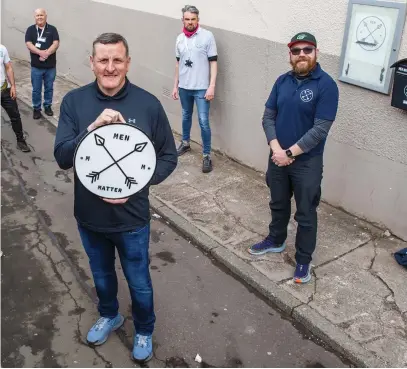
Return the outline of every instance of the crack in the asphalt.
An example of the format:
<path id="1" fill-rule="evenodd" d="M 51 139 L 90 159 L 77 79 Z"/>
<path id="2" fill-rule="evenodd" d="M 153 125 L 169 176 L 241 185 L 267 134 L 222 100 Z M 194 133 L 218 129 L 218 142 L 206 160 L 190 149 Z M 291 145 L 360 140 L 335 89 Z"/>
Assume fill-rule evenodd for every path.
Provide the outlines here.
<path id="1" fill-rule="evenodd" d="M 161 362 L 165 365 L 162 367 L 167 367 L 167 365 L 166 360 L 163 360 L 159 358 L 158 357 L 154 351 L 153 354 L 154 359 L 155 359 L 160 362 Z"/>
<path id="2" fill-rule="evenodd" d="M 16 171 L 14 163 L 12 159 L 6 151 L 12 154 L 14 152 L 8 148 L 5 151 L 5 147 L 10 145 L 4 144 L 2 139 L 2 152 L 8 164 L 9 169 L 14 175 L 19 183 L 19 186 L 28 204 L 29 204 L 39 220 L 43 228 L 53 244 L 60 253 L 67 264 L 70 268 L 72 272 L 80 286 L 83 290 L 96 305 L 97 301 L 93 295 L 91 289 L 87 283 L 82 279 L 76 266 L 72 261 L 66 251 L 61 245 L 55 235 L 48 226 L 46 221 L 39 211 L 34 202 L 31 200 L 29 195 L 28 195 L 24 185 L 24 181 L 18 171 Z"/>
<path id="3" fill-rule="evenodd" d="M 109 361 L 106 359 L 105 358 L 102 354 L 98 352 L 96 348 L 93 348 L 93 350 L 98 357 L 105 363 L 105 368 L 113 368 L 113 364 Z"/>
<path id="4" fill-rule="evenodd" d="M 58 280 L 64 285 L 67 290 L 68 294 L 74 303 L 76 309 L 80 311 L 81 307 L 71 292 L 71 289 L 67 283 L 63 278 L 61 274 L 56 267 L 57 265 L 51 257 L 51 253 L 47 253 L 48 250 L 46 245 L 42 242 L 38 241 L 34 248 L 35 248 L 48 259 L 55 274 Z M 78 315 L 76 332 L 75 333 L 75 338 L 78 343 L 89 348 L 93 350 L 98 357 L 102 360 L 105 365 L 105 368 L 112 368 L 113 366 L 111 362 L 104 358 L 104 356 L 97 351 L 96 347 L 92 347 L 85 343 L 82 338 L 82 334 L 80 330 L 80 324 L 82 316 L 82 311 Z M 35 233 L 40 241 L 39 231 L 40 226 L 37 221 Z M 40 249 L 41 244 L 45 250 Z"/>
<path id="5" fill-rule="evenodd" d="M 102 354 L 97 351 L 97 347 L 96 346 L 92 346 L 88 344 L 83 340 L 81 331 L 80 330 L 80 324 L 82 316 L 82 312 L 78 315 L 77 326 L 75 333 L 75 339 L 78 344 L 94 351 L 95 355 L 100 358 L 105 365 L 105 368 L 113 368 L 113 366 L 111 362 L 106 359 L 105 358 Z M 75 304 L 76 302 L 74 298 Z"/>
<path id="6" fill-rule="evenodd" d="M 60 282 L 64 285 L 66 289 L 68 294 L 73 302 L 75 307 L 80 313 L 78 314 L 76 331 L 75 332 L 75 340 L 80 344 L 88 348 L 92 349 L 95 353 L 104 363 L 106 368 L 113 368 L 112 363 L 104 358 L 95 348 L 88 345 L 83 341 L 82 336 L 80 329 L 80 324 L 82 316 L 82 311 L 80 306 L 75 298 L 72 294 L 71 289 L 68 284 L 63 278 L 61 274 L 58 270 L 56 266 L 62 261 L 55 263 L 51 256 L 51 254 L 48 250 L 47 246 L 41 241 L 40 231 L 40 225 L 38 221 L 34 233 L 36 234 L 38 241 L 32 248 L 35 248 L 42 254 L 47 258 L 53 270 L 55 275 Z M 41 248 L 42 245 L 43 251 Z"/>

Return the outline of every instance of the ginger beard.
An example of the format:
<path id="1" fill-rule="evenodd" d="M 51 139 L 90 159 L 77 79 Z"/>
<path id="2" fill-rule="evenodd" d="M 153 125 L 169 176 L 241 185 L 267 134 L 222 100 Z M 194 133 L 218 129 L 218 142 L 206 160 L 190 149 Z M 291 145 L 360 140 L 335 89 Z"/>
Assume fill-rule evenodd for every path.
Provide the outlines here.
<path id="1" fill-rule="evenodd" d="M 315 66 L 317 62 L 315 51 L 313 53 L 308 56 L 308 55 L 295 56 L 291 56 L 290 61 L 290 63 L 295 73 L 299 75 L 305 75 L 309 73 Z"/>

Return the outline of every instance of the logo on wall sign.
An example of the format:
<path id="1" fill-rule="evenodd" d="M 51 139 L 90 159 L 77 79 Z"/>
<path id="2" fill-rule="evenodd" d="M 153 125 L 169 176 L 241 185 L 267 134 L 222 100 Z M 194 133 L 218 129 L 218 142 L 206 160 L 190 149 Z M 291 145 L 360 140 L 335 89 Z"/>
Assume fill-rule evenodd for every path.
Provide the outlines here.
<path id="1" fill-rule="evenodd" d="M 407 98 L 407 84 L 404 89 L 404 93 Z"/>
<path id="2" fill-rule="evenodd" d="M 301 90 L 300 97 L 303 102 L 310 102 L 313 98 L 313 91 L 309 89 L 307 89 L 302 91 Z"/>
<path id="3" fill-rule="evenodd" d="M 147 186 L 153 175 L 156 167 L 156 154 L 152 143 L 147 135 L 131 124 L 114 123 L 100 127 L 88 133 L 78 145 L 74 159 L 74 168 L 80 182 L 91 192 L 100 197 L 112 199 L 118 199 L 128 197 L 140 191 Z"/>

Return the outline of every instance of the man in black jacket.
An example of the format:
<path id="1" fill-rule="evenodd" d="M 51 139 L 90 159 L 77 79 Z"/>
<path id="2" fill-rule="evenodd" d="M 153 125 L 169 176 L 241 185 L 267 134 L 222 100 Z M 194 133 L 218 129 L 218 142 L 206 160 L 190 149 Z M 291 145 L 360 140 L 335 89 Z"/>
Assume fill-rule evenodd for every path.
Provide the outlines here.
<path id="1" fill-rule="evenodd" d="M 100 198 L 86 189 L 75 175 L 75 202 L 74 211 L 83 245 L 88 255 L 99 301 L 98 308 L 101 317 L 90 330 L 87 336 L 88 342 L 93 345 L 99 345 L 105 342 L 111 332 L 123 324 L 124 318 L 118 311 L 117 291 L 118 287 L 115 266 L 115 248 L 116 246 L 129 287 L 132 300 L 132 310 L 136 333 L 133 351 L 133 359 L 139 362 L 145 362 L 152 358 L 152 336 L 155 320 L 152 285 L 149 270 L 149 236 L 150 232 L 149 191 L 148 187 L 128 198 L 115 200 Z M 73 165 L 75 150 L 79 142 L 87 133 L 100 126 L 117 122 L 130 123 L 141 129 L 152 140 L 157 156 L 156 171 L 150 183 L 154 186 L 165 180 L 174 170 L 177 164 L 177 153 L 173 135 L 167 117 L 159 100 L 148 92 L 130 83 L 126 77 L 130 62 L 128 44 L 122 36 L 112 33 L 104 33 L 93 42 L 93 55 L 91 59 L 91 66 L 96 78 L 95 82 L 70 92 L 65 96 L 61 105 L 60 117 L 56 137 L 54 155 L 61 169 L 70 169 Z"/>

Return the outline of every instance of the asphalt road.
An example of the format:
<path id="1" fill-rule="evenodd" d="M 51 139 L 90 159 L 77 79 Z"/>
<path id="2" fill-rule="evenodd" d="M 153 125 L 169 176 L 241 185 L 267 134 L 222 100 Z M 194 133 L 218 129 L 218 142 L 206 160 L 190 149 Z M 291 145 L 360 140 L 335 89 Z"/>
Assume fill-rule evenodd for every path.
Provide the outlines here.
<path id="1" fill-rule="evenodd" d="M 53 157 L 54 127 L 45 120 L 35 121 L 31 118 L 32 111 L 25 104 L 19 103 L 28 142 L 33 151 L 27 154 L 17 150 L 7 115 L 2 114 L 2 252 L 1 262 L 2 288 L 2 349 L 1 358 L 3 367 L 127 367 L 134 366 L 130 359 L 133 329 L 128 288 L 118 263 L 120 310 L 126 318 L 125 326 L 110 337 L 106 344 L 96 349 L 89 348 L 85 343 L 86 332 L 97 318 L 95 295 L 86 255 L 81 245 L 73 215 L 73 174 L 59 169 Z M 153 217 L 150 249 L 151 257 L 151 272 L 154 286 L 157 321 L 154 337 L 155 356 L 148 367 L 344 367 L 348 364 L 269 305 L 251 289 L 235 278 L 161 220 Z M 198 353 L 202 358 L 202 364 L 194 360 Z"/>

